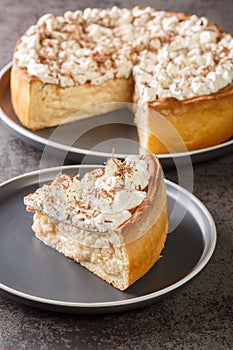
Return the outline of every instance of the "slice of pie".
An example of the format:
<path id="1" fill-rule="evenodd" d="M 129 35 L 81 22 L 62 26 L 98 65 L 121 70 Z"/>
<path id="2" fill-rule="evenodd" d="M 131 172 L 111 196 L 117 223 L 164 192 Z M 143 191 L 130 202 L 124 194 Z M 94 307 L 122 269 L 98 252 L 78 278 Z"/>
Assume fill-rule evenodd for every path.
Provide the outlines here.
<path id="1" fill-rule="evenodd" d="M 123 161 L 118 160 L 113 157 L 107 160 L 105 167 L 96 169 L 85 174 L 81 180 L 77 176 L 73 177 L 63 174 L 59 174 L 54 181 L 44 185 L 33 193 L 26 196 L 24 201 L 28 211 L 34 212 L 34 222 L 32 228 L 38 238 L 46 244 L 54 248 L 68 257 L 76 261 L 101 278 L 120 290 L 124 290 L 148 272 L 153 265 L 160 257 L 166 241 L 168 221 L 166 191 L 161 167 L 155 155 L 146 155 L 142 157 L 130 156 Z"/>

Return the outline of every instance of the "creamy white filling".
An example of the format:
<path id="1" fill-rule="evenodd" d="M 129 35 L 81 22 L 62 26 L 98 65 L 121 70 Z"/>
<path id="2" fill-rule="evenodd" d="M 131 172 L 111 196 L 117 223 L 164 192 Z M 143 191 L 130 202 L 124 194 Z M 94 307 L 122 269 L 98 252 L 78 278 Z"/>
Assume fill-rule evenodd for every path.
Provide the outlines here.
<path id="1" fill-rule="evenodd" d="M 143 160 L 135 156 L 131 156 L 126 158 L 124 162 L 111 157 L 107 162 L 105 168 L 95 170 L 85 174 L 81 181 L 76 178 L 71 178 L 65 175 L 59 175 L 52 183 L 45 185 L 34 193 L 25 197 L 24 201 L 29 209 L 41 211 L 56 220 L 69 223 L 79 227 L 90 231 L 95 230 L 102 232 L 108 231 L 118 227 L 131 217 L 130 210 L 138 207 L 146 197 L 147 193 L 145 189 L 148 184 L 150 176 L 147 167 L 147 163 Z"/>

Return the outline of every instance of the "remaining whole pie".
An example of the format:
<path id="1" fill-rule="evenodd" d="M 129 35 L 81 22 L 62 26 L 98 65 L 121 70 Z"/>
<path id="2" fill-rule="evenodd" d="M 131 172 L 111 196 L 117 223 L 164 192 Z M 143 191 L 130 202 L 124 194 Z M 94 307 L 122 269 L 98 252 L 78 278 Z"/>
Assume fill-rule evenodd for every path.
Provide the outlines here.
<path id="1" fill-rule="evenodd" d="M 75 260 L 104 280 L 121 290 L 125 289 L 148 272 L 161 255 L 166 240 L 168 223 L 166 191 L 161 167 L 155 155 L 146 155 L 140 158 L 131 155 L 123 161 L 112 158 L 108 159 L 104 168 L 99 168 L 85 174 L 80 181 L 77 176 L 73 177 L 60 173 L 51 183 L 47 184 L 25 197 L 24 201 L 28 211 L 35 211 L 33 227 L 36 236 L 46 244 L 54 248 L 66 256 Z"/>
<path id="2" fill-rule="evenodd" d="M 14 51 L 13 64 L 11 76 L 11 96 L 14 109 L 22 124 L 32 130 L 53 126 L 72 120 L 90 117 L 89 113 L 76 113 L 96 105 L 114 102 L 132 102 L 140 106 L 135 119 L 142 148 L 154 153 L 167 153 L 169 149 L 168 144 L 173 139 L 172 128 L 176 130 L 184 142 L 188 150 L 198 149 L 218 144 L 233 136 L 233 36 L 203 17 L 155 10 L 149 7 L 143 9 L 136 7 L 130 10 L 114 7 L 110 9 L 92 9 L 88 8 L 83 11 L 66 12 L 63 17 L 55 17 L 51 14 L 44 15 L 35 25 L 31 26 L 19 40 Z"/>

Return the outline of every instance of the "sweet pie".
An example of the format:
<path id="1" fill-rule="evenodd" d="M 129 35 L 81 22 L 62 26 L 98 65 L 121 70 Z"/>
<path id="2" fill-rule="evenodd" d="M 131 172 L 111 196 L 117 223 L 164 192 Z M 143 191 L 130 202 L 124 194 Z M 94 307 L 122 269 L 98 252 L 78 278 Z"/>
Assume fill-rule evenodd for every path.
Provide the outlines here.
<path id="1" fill-rule="evenodd" d="M 233 37 L 225 31 L 203 17 L 163 11 L 157 11 L 149 7 L 143 8 L 136 7 L 130 10 L 114 7 L 110 9 L 92 9 L 88 8 L 83 11 L 68 12 L 58 18 L 50 14 L 42 16 L 35 25 L 31 26 L 19 40 L 14 51 L 11 79 L 11 96 L 14 109 L 22 124 L 32 130 L 53 126 L 91 116 L 91 113 L 77 113 L 87 110 L 96 105 L 109 104 L 109 108 L 115 108 L 113 102 L 125 102 L 134 103 L 143 108 L 135 116 L 141 147 L 153 153 L 169 153 L 166 140 L 172 138 L 156 117 L 157 113 L 176 130 L 183 140 L 188 150 L 199 149 L 218 144 L 230 138 L 233 134 Z"/>
<path id="2" fill-rule="evenodd" d="M 78 262 L 86 268 L 104 280 L 121 290 L 125 290 L 137 280 L 146 274 L 160 257 L 166 241 L 168 220 L 167 209 L 166 191 L 161 167 L 155 155 L 146 155 L 142 157 L 130 156 L 123 161 L 112 158 L 108 159 L 104 168 L 99 168 L 85 174 L 81 180 L 77 176 L 73 177 L 60 173 L 51 183 L 44 185 L 33 193 L 26 196 L 24 201 L 28 211 L 34 212 L 34 222 L 32 228 L 38 238 L 46 244 L 68 257 Z"/>

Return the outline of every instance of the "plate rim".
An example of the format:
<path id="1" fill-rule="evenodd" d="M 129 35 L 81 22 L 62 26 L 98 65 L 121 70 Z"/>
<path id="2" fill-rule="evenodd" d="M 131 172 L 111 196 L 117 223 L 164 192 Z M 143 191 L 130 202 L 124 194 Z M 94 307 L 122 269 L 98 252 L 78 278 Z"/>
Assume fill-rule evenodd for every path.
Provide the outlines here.
<path id="1" fill-rule="evenodd" d="M 195 196 L 191 193 L 191 200 L 201 211 L 204 215 L 210 226 L 211 231 L 210 234 L 210 242 L 205 253 L 206 245 L 205 245 L 201 256 L 190 272 L 176 282 L 168 286 L 157 291 L 140 296 L 117 301 L 101 302 L 95 302 L 91 303 L 87 302 L 69 302 L 50 299 L 45 298 L 19 291 L 6 285 L 0 281 L 0 289 L 16 297 L 22 298 L 25 302 L 27 301 L 37 303 L 46 307 L 51 306 L 61 308 L 65 308 L 67 311 L 75 308 L 76 312 L 82 312 L 79 310 L 86 310 L 86 312 L 90 310 L 95 313 L 101 309 L 101 312 L 105 312 L 110 309 L 119 309 L 123 307 L 129 308 L 131 306 L 140 304 L 142 305 L 164 296 L 182 287 L 189 282 L 203 270 L 210 260 L 215 250 L 217 239 L 217 231 L 215 223 L 212 216 L 206 206 Z M 1 183 L 0 184 L 0 189 L 13 183 L 25 179 L 37 176 L 39 180 L 40 174 L 46 174 L 60 172 L 62 167 L 52 167 L 44 169 L 32 171 L 9 179 Z M 169 186 L 174 191 L 181 191 L 183 195 L 190 196 L 190 192 L 179 185 L 169 180 L 164 179 L 167 189 L 167 195 Z M 91 164 L 87 165 L 73 165 L 63 166 L 61 170 L 70 170 L 90 168 L 96 168 L 96 164 Z"/>
<path id="2" fill-rule="evenodd" d="M 31 131 L 27 129 L 23 126 L 16 123 L 4 112 L 0 105 L 0 119 L 12 130 L 26 138 L 39 144 L 53 149 L 58 150 L 69 153 L 71 152 L 77 155 L 83 155 L 81 156 L 89 155 L 100 158 L 103 157 L 107 158 L 111 156 L 111 153 L 104 152 L 98 151 L 91 151 L 87 149 L 80 148 L 64 145 L 66 144 L 59 143 L 35 134 Z M 198 150 L 177 153 L 167 154 L 157 154 L 158 159 L 162 161 L 171 160 L 175 161 L 187 157 L 194 157 L 198 155 L 203 155 L 209 152 L 217 151 L 226 147 L 233 145 L 233 138 L 214 146 L 212 146 Z M 12 61 L 3 67 L 0 71 L 0 83 L 3 76 L 11 69 L 12 65 Z M 129 154 L 116 154 L 114 155 L 118 158 L 125 158 Z"/>

